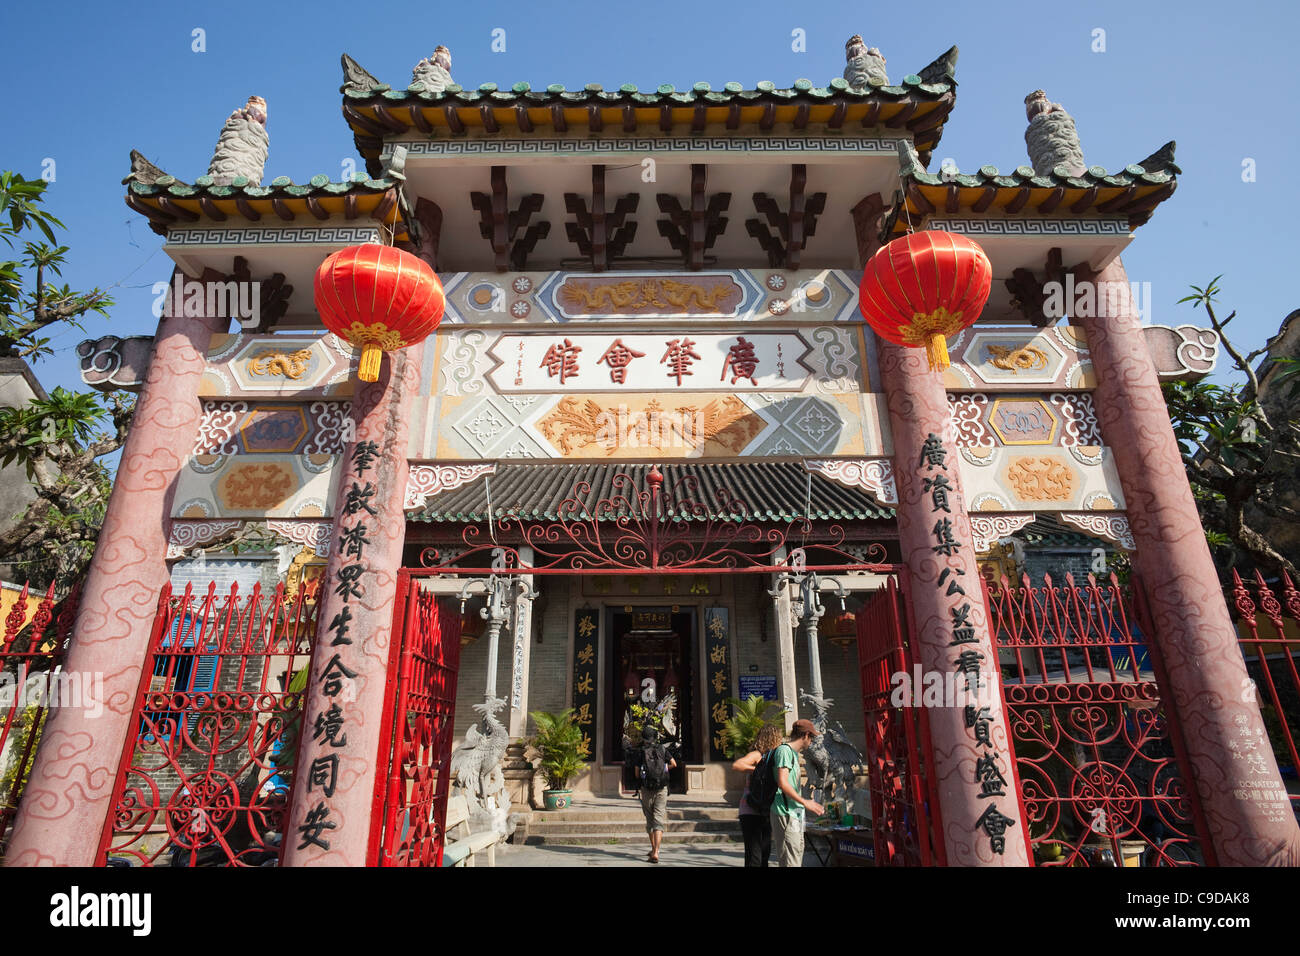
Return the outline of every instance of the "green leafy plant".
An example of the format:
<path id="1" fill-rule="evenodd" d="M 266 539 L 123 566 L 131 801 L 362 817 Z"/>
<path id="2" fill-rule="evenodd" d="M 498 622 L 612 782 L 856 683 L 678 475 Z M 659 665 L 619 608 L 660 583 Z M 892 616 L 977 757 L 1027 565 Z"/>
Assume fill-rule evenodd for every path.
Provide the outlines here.
<path id="1" fill-rule="evenodd" d="M 1237 316 L 1235 310 L 1221 319 L 1216 310 L 1220 276 L 1178 301 L 1203 308 L 1230 361 L 1229 373 L 1238 377 L 1226 384 L 1180 381 L 1166 383 L 1161 387 L 1188 477 L 1211 547 L 1231 547 L 1248 558 L 1249 563 L 1271 571 L 1297 574 L 1293 550 L 1288 553 L 1282 532 L 1300 519 L 1294 480 L 1300 465 L 1300 417 L 1295 413 L 1300 367 L 1293 358 L 1282 353 L 1283 333 L 1245 354 L 1226 337 L 1225 328 Z"/>
<path id="2" fill-rule="evenodd" d="M 752 750 L 759 733 L 765 726 L 778 724 L 788 711 L 775 703 L 754 694 L 743 700 L 731 697 L 727 702 L 734 710 L 723 729 L 727 743 L 727 754 L 733 758 L 744 755 Z"/>
<path id="3" fill-rule="evenodd" d="M 570 779 L 583 771 L 586 767 L 585 759 L 589 754 L 590 740 L 575 721 L 573 708 L 569 708 L 557 714 L 543 711 L 530 712 L 530 716 L 537 729 L 528 743 L 541 754 L 540 769 L 552 790 L 564 790 Z"/>

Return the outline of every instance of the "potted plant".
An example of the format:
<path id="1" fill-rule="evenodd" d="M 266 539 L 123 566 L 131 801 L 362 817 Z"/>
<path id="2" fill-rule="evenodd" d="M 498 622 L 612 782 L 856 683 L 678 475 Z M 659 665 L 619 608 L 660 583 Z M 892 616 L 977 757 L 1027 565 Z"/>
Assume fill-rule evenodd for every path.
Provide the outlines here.
<path id="1" fill-rule="evenodd" d="M 767 724 L 778 724 L 787 712 L 776 703 L 755 695 L 750 695 L 744 701 L 732 697 L 726 701 L 734 711 L 723 727 L 729 757 L 743 756 L 753 750 L 759 733 Z"/>
<path id="2" fill-rule="evenodd" d="M 575 721 L 573 708 L 569 708 L 557 714 L 537 710 L 529 715 L 538 729 L 528 743 L 540 754 L 539 768 L 546 779 L 549 788 L 544 792 L 544 805 L 547 810 L 565 809 L 571 802 L 571 792 L 567 787 L 568 781 L 586 768 L 585 758 L 589 755 L 589 740 Z"/>

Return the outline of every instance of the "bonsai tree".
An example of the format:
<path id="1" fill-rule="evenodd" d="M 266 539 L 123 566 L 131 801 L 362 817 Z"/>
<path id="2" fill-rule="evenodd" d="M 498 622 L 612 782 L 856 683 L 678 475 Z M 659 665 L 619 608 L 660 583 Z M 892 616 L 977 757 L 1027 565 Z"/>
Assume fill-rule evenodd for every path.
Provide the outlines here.
<path id="1" fill-rule="evenodd" d="M 570 708 L 557 714 L 543 711 L 530 712 L 530 716 L 538 730 L 528 742 L 540 755 L 539 767 L 552 790 L 565 790 L 570 779 L 584 770 L 586 766 L 585 759 L 589 753 L 589 740 L 574 720 L 574 710 Z"/>
<path id="2" fill-rule="evenodd" d="M 758 735 L 765 725 L 777 724 L 787 712 L 785 708 L 780 708 L 774 713 L 769 713 L 773 708 L 778 708 L 778 704 L 755 695 L 751 695 L 743 701 L 732 697 L 727 702 L 732 708 L 732 715 L 724 725 L 728 756 L 739 757 L 753 750 Z"/>

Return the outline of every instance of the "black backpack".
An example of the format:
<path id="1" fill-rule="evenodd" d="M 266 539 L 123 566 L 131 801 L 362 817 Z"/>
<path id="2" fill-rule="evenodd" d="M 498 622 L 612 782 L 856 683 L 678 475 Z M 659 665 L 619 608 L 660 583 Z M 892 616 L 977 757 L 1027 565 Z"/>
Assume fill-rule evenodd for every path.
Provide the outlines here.
<path id="1" fill-rule="evenodd" d="M 658 790 L 667 786 L 669 782 L 668 761 L 666 750 L 663 746 L 655 744 L 643 747 L 643 761 L 642 766 L 643 772 L 642 787 L 651 790 Z"/>
<path id="2" fill-rule="evenodd" d="M 778 791 L 776 771 L 774 756 L 775 748 L 763 755 L 751 775 L 747 801 L 752 808 L 763 813 L 769 812 Z"/>

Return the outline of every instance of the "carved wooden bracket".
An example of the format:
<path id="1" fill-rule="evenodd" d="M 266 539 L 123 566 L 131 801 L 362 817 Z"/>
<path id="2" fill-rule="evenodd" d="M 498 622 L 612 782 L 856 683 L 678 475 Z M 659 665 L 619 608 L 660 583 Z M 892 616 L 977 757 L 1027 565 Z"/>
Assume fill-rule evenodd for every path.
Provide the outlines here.
<path id="1" fill-rule="evenodd" d="M 481 235 L 490 242 L 494 251 L 496 272 L 505 272 L 509 268 L 519 271 L 525 271 L 527 257 L 539 241 L 549 234 L 550 222 L 542 221 L 529 225 L 532 215 L 542 208 L 544 197 L 540 194 L 525 194 L 515 212 L 509 212 L 505 166 L 492 166 L 491 171 L 492 194 L 471 192 L 471 204 L 481 217 Z M 522 228 L 524 234 L 518 239 L 514 238 Z"/>
<path id="2" fill-rule="evenodd" d="M 758 219 L 746 220 L 746 231 L 756 239 L 768 256 L 769 265 L 774 268 L 798 269 L 802 252 L 808 238 L 814 236 L 817 219 L 824 210 L 827 195 L 824 191 L 807 196 L 805 190 L 807 176 L 805 164 L 793 164 L 791 173 L 788 213 L 781 213 L 776 201 L 762 193 L 754 193 L 752 198 L 756 211 L 766 217 L 767 225 Z M 769 232 L 768 225 L 777 230 L 775 234 Z"/>
<path id="3" fill-rule="evenodd" d="M 419 242 L 415 253 L 428 264 L 433 271 L 438 272 L 438 255 L 443 214 L 441 208 L 435 203 L 422 197 L 416 200 L 414 217 L 419 227 Z"/>
<path id="4" fill-rule="evenodd" d="M 255 327 L 244 327 L 244 332 L 266 333 L 277 322 L 285 316 L 294 287 L 286 283 L 285 274 L 276 272 L 266 279 L 258 280 L 259 296 L 259 321 Z M 223 277 L 222 282 L 253 282 L 247 259 L 235 256 L 233 273 Z"/>
<path id="5" fill-rule="evenodd" d="M 1064 268 L 1062 261 L 1062 251 L 1060 247 L 1052 247 L 1047 253 L 1045 265 L 1045 277 L 1041 282 L 1031 270 L 1023 268 L 1013 270 L 1012 277 L 1005 280 L 1005 286 L 1012 296 L 1012 306 L 1020 311 L 1030 324 L 1041 328 L 1055 324 L 1062 316 L 1048 314 L 1045 305 L 1048 297 L 1045 288 L 1049 282 L 1059 282 L 1063 290 L 1071 286 L 1067 284 L 1067 276 L 1072 275 L 1083 281 L 1089 274 L 1086 263 L 1079 263 L 1070 268 Z M 1063 301 L 1063 311 L 1066 316 L 1072 313 L 1074 303 Z"/>
<path id="6" fill-rule="evenodd" d="M 880 193 L 874 193 L 865 197 L 852 207 L 851 213 L 853 220 L 858 250 L 859 265 L 865 267 L 866 263 L 882 244 L 880 222 L 884 213 L 884 204 Z"/>
<path id="7" fill-rule="evenodd" d="M 706 198 L 706 183 L 707 167 L 703 164 L 691 164 L 691 191 L 689 211 L 685 210 L 677 198 L 667 194 L 657 194 L 656 198 L 660 211 L 669 217 L 657 221 L 658 230 L 669 242 L 672 248 L 682 254 L 687 268 L 692 271 L 703 270 L 705 253 L 724 232 L 728 222 L 721 214 L 729 208 L 731 193 L 718 193 Z"/>
<path id="8" fill-rule="evenodd" d="M 614 259 L 621 257 L 635 235 L 637 223 L 626 219 L 638 208 L 639 194 L 631 193 L 618 198 L 612 212 L 606 213 L 605 165 L 592 165 L 592 198 L 590 212 L 583 197 L 575 193 L 564 193 L 566 211 L 576 217 L 576 222 L 565 223 L 567 237 L 577 246 L 581 254 L 590 258 L 592 270 L 596 272 L 606 271 Z"/>

